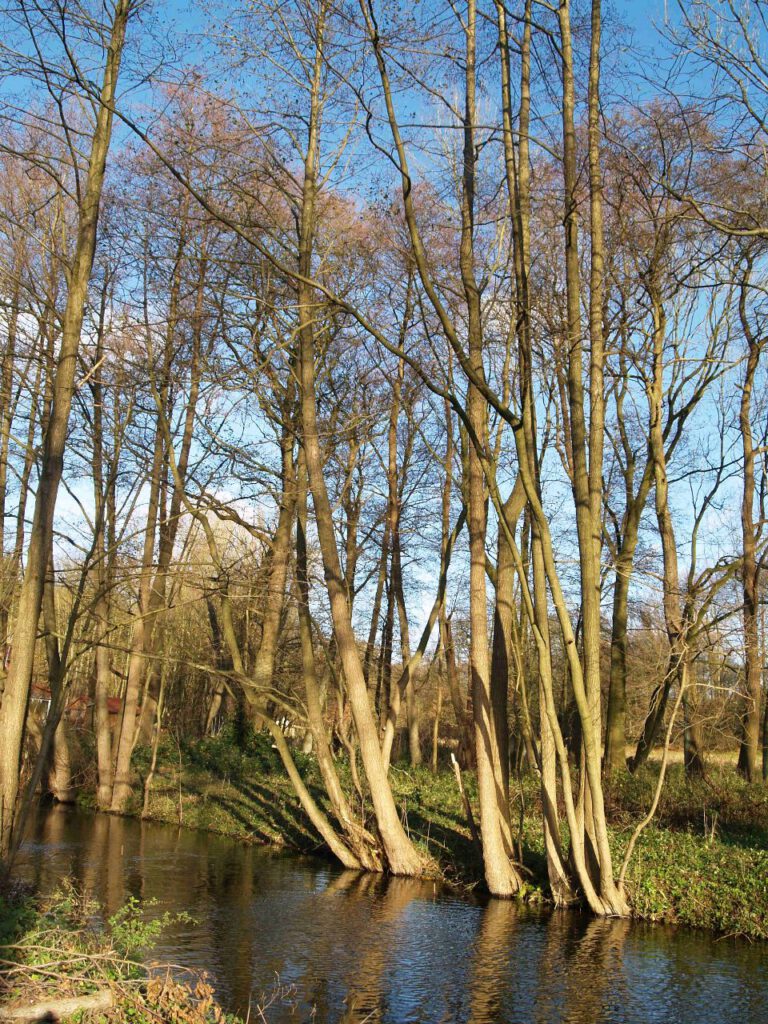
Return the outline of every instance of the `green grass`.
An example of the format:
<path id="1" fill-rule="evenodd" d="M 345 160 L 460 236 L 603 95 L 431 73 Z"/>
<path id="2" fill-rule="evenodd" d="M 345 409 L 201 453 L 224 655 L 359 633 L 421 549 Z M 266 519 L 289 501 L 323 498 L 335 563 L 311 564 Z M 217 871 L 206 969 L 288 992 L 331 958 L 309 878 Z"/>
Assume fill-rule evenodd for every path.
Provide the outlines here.
<path id="1" fill-rule="evenodd" d="M 768 938 L 768 787 L 747 784 L 728 767 L 712 768 L 705 781 L 687 782 L 681 766 L 671 766 L 657 816 L 640 838 L 627 874 L 627 886 L 635 916 L 643 919 L 688 925 L 757 938 Z M 253 736 L 242 750 L 233 745 L 231 736 L 225 735 L 181 750 L 166 744 L 162 751 L 150 805 L 152 819 L 219 833 L 250 842 L 275 844 L 307 852 L 321 852 L 322 847 L 302 811 L 267 737 Z M 406 829 L 415 842 L 432 857 L 447 880 L 461 886 L 482 887 L 482 863 L 467 826 L 453 774 L 446 766 L 437 773 L 395 765 L 392 770 L 393 791 Z M 526 897 L 532 901 L 545 901 L 547 890 L 537 779 L 531 774 L 512 784 L 513 813 L 526 881 Z M 607 801 L 616 872 L 633 829 L 651 803 L 657 770 L 652 764 L 634 776 L 612 782 Z M 314 758 L 298 755 L 298 767 L 315 798 L 323 800 Z M 464 782 L 477 817 L 475 776 L 467 771 Z M 136 751 L 137 777 L 142 778 L 146 770 L 148 752 Z M 339 770 L 348 792 L 353 792 L 347 766 L 340 759 Z M 139 786 L 132 813 L 139 812 Z M 363 805 L 362 813 L 370 815 L 370 807 Z"/>

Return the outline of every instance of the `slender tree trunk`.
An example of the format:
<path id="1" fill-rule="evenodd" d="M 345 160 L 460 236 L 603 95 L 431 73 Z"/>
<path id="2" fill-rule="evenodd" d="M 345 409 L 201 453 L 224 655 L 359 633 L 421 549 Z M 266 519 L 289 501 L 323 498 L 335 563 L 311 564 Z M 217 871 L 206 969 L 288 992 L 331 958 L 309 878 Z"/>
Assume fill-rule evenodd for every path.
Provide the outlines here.
<path id="1" fill-rule="evenodd" d="M 65 681 L 65 667 L 62 663 L 58 632 L 55 598 L 55 579 L 52 560 L 44 588 L 42 612 L 45 634 L 45 644 L 48 667 L 48 675 L 54 721 L 46 721 L 41 736 L 41 757 L 48 761 L 47 770 L 47 789 L 57 802 L 69 803 L 74 801 L 75 795 L 72 780 L 69 735 L 64 716 L 66 702 Z M 48 740 L 46 734 L 52 732 L 52 738 Z"/>
<path id="2" fill-rule="evenodd" d="M 163 665 L 161 672 L 160 688 L 158 693 L 157 712 L 155 717 L 150 766 L 143 786 L 143 801 L 141 818 L 146 820 L 149 816 L 149 808 L 151 796 L 151 790 L 156 770 L 159 746 L 162 729 L 162 717 L 167 674 L 167 666 Z"/>
<path id="3" fill-rule="evenodd" d="M 293 436 L 286 427 L 282 439 L 282 474 L 281 503 L 276 531 L 273 537 L 268 576 L 267 591 L 262 621 L 262 633 L 251 675 L 258 699 L 262 701 L 272 685 L 290 560 L 293 523 L 295 517 L 296 491 L 295 470 L 293 448 Z"/>
<path id="4" fill-rule="evenodd" d="M 380 559 L 368 638 L 363 665 L 364 676 L 369 689 L 371 685 L 370 674 L 371 666 L 375 653 L 376 637 L 378 633 L 382 601 L 386 579 L 389 550 L 389 521 L 388 516 L 385 521 Z M 380 687 L 376 687 L 379 698 L 376 703 L 376 710 L 379 711 Z"/>
<path id="5" fill-rule="evenodd" d="M 653 371 L 649 394 L 650 420 L 649 428 L 650 448 L 654 474 L 656 518 L 662 546 L 663 568 L 663 603 L 666 629 L 670 647 L 669 665 L 665 678 L 652 695 L 650 708 L 631 765 L 632 772 L 646 762 L 655 742 L 664 717 L 672 682 L 678 676 L 686 657 L 687 640 L 682 616 L 676 539 L 669 503 L 669 491 L 662 425 L 664 346 L 666 331 L 666 318 L 664 309 L 655 287 L 650 285 L 654 319 L 653 356 Z"/>
<path id="6" fill-rule="evenodd" d="M 440 620 L 440 640 L 446 667 L 446 676 L 449 694 L 457 723 L 458 733 L 458 759 L 462 768 L 467 768 L 471 766 L 473 759 L 472 724 L 466 709 L 466 701 L 462 695 L 456 659 L 451 620 L 442 612 Z"/>
<path id="7" fill-rule="evenodd" d="M 748 344 L 748 352 L 741 393 L 739 416 L 743 465 L 741 514 L 742 536 L 742 575 L 745 682 L 745 703 L 738 768 L 748 781 L 756 781 L 758 776 L 758 755 L 760 744 L 762 684 L 759 654 L 758 625 L 759 572 L 756 553 L 757 541 L 754 520 L 755 476 L 755 457 L 751 421 L 751 399 L 762 346 L 751 327 L 747 313 L 747 295 L 751 271 L 751 261 L 741 286 L 739 307 L 741 324 Z"/>
<path id="8" fill-rule="evenodd" d="M 110 567 L 114 555 L 107 548 L 107 516 L 112 506 L 118 455 L 116 451 L 106 481 L 104 474 L 104 406 L 105 398 L 103 382 L 104 330 L 108 295 L 106 287 L 102 293 L 100 322 L 94 355 L 95 372 L 90 382 L 93 400 L 92 441 L 92 464 L 96 535 L 94 539 L 96 564 L 95 570 L 97 594 L 93 613 L 97 634 L 94 661 L 94 726 L 97 759 L 97 806 L 102 810 L 108 809 L 112 798 L 113 776 L 112 739 L 108 705 L 112 679 L 109 647 L 106 642 L 111 628 L 111 594 Z"/>
<path id="9" fill-rule="evenodd" d="M 511 861 L 508 786 L 508 764 L 503 746 L 507 727 L 498 717 L 499 699 L 494 700 L 489 652 L 486 581 L 486 501 L 483 465 L 475 444 L 469 444 L 467 481 L 470 564 L 469 600 L 470 604 L 470 654 L 477 776 L 485 878 L 492 895 L 509 897 L 518 892 L 522 883 Z M 475 175 L 476 7 L 474 0 L 467 5 L 465 97 L 460 265 L 467 316 L 469 358 L 473 372 L 480 379 L 484 379 L 481 298 L 474 268 Z M 479 445 L 485 447 L 487 438 L 486 406 L 483 396 L 474 384 L 468 383 L 467 417 Z"/>
<path id="10" fill-rule="evenodd" d="M 442 679 L 438 676 L 436 698 L 435 715 L 433 723 L 432 734 L 431 769 L 433 774 L 437 774 L 438 766 L 439 742 L 440 726 L 443 701 L 443 694 Z"/>
<path id="11" fill-rule="evenodd" d="M 683 701 L 684 723 L 684 766 L 687 777 L 700 777 L 704 775 L 706 769 L 703 730 L 700 716 L 698 695 L 695 681 L 691 679 L 690 657 L 686 652 L 684 671 L 682 666 L 679 675 L 679 685 L 685 686 Z"/>
<path id="12" fill-rule="evenodd" d="M 10 601 L 15 589 L 16 566 L 6 564 L 5 531 L 8 472 L 11 432 L 14 414 L 13 388 L 20 295 L 18 276 L 14 282 L 8 317 L 7 338 L 0 371 L 0 638 L 0 648 L 4 657 L 8 636 Z"/>
<path id="13" fill-rule="evenodd" d="M 319 684 L 317 679 L 309 602 L 309 580 L 307 562 L 307 482 L 305 458 L 300 450 L 298 471 L 296 566 L 298 590 L 298 605 L 302 660 L 302 672 L 306 694 L 309 725 L 320 772 L 335 815 L 360 866 L 370 870 L 381 870 L 381 857 L 372 838 L 354 820 L 352 811 L 337 774 L 324 722 Z"/>
<path id="14" fill-rule="evenodd" d="M 420 731 L 420 711 L 415 686 L 414 672 L 409 670 L 407 683 L 405 688 L 406 714 L 410 764 L 418 767 L 422 762 Z M 411 650 L 407 612 L 405 604 L 402 574 L 402 564 L 399 537 L 396 553 L 396 591 L 400 628 L 402 660 L 405 667 L 411 663 Z"/>
<path id="15" fill-rule="evenodd" d="M 506 788 L 505 801 L 509 805 L 509 777 L 506 768 L 509 764 L 508 698 L 512 667 L 520 658 L 520 652 L 514 652 L 514 582 L 516 571 L 513 554 L 506 531 L 500 528 L 498 532 L 495 588 L 496 594 L 494 614 L 491 667 L 491 696 L 497 728 L 500 763 L 505 766 L 503 782 Z M 516 524 L 525 501 L 522 484 L 518 479 L 505 505 L 508 529 L 512 530 Z M 507 816 L 504 823 L 511 827 L 506 837 L 508 848 L 512 850 L 511 824 Z"/>
<path id="16" fill-rule="evenodd" d="M 623 529 L 616 560 L 616 572 L 612 611 L 611 654 L 609 688 L 606 718 L 606 731 L 604 761 L 604 772 L 607 778 L 627 770 L 626 743 L 627 739 L 626 722 L 627 703 L 626 698 L 628 620 L 629 593 L 641 518 L 653 480 L 652 460 L 649 456 L 637 495 L 633 495 L 633 469 L 627 468 L 626 494 L 627 506 L 623 521 Z"/>
<path id="17" fill-rule="evenodd" d="M 155 438 L 146 523 L 145 527 L 137 608 L 133 618 L 131 646 L 128 658 L 127 675 L 119 730 L 114 750 L 113 786 L 110 808 L 113 812 L 120 813 L 124 811 L 131 792 L 130 766 L 139 709 L 139 700 L 145 669 L 145 655 L 147 644 L 147 621 L 149 617 L 152 580 L 152 569 L 157 521 L 160 502 L 161 478 L 163 467 L 163 441 L 161 428 L 158 426 Z"/>
<path id="18" fill-rule="evenodd" d="M 202 371 L 201 367 L 203 340 L 204 302 L 209 262 L 205 245 L 198 257 L 199 264 L 195 292 L 195 307 L 192 319 L 192 347 L 189 386 L 179 450 L 179 454 L 175 459 L 177 470 L 174 480 L 167 515 L 162 515 L 158 524 L 159 543 L 157 568 L 155 572 L 149 599 L 149 613 L 146 624 L 147 649 L 152 649 L 154 628 L 158 615 L 168 602 L 168 577 L 175 546 L 193 441 Z M 176 272 L 174 276 L 172 309 L 167 332 L 164 375 L 161 390 L 162 399 L 167 399 L 175 337 L 178 327 L 178 303 L 182 285 L 180 265 L 186 243 L 184 227 L 180 232 Z M 154 719 L 160 680 L 157 662 L 151 662 L 146 673 L 145 691 L 133 741 L 149 742 Z M 162 473 L 163 487 L 167 484 L 167 471 Z M 164 511 L 166 507 L 166 500 L 161 500 L 160 507 Z M 171 438 L 167 436 L 165 443 L 170 450 Z"/>
<path id="19" fill-rule="evenodd" d="M 382 625 L 376 706 L 378 714 L 378 727 L 381 741 L 384 763 L 388 770 L 390 752 L 392 740 L 386 743 L 387 728 L 391 717 L 390 701 L 392 690 L 392 666 L 395 600 L 391 576 L 386 583 L 387 599 L 385 615 Z"/>
<path id="20" fill-rule="evenodd" d="M 387 464 L 387 533 L 390 551 L 390 571 L 388 585 L 387 618 L 385 624 L 387 635 L 386 653 L 387 661 L 382 679 L 386 713 L 380 718 L 382 733 L 382 755 L 386 768 L 390 765 L 392 747 L 395 737 L 401 701 L 399 688 L 392 682 L 392 653 L 394 626 L 394 612 L 397 607 L 401 631 L 401 653 L 403 668 L 410 658 L 407 616 L 401 589 L 402 585 L 400 563 L 400 494 L 397 449 L 398 438 L 397 431 L 402 401 L 402 391 L 405 363 L 400 358 L 393 382 L 387 442 L 388 453 Z M 404 345 L 410 310 L 412 280 L 409 274 L 406 290 L 405 312 L 400 332 L 400 346 Z M 382 643 L 382 656 L 386 646 Z M 402 634 L 405 625 L 405 638 Z"/>

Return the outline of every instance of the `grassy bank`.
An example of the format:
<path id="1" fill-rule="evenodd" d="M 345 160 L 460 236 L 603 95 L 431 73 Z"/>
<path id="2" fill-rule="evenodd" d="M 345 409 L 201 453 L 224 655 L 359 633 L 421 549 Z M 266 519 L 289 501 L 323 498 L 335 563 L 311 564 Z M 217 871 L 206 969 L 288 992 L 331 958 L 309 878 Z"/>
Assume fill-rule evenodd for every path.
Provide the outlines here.
<path id="1" fill-rule="evenodd" d="M 153 942 L 170 920 L 167 915 L 148 923 L 136 903 L 131 901 L 117 914 L 105 921 L 98 906 L 67 887 L 44 898 L 18 886 L 0 894 L 0 1019 L 61 1019 L 86 1024 L 240 1024 L 237 1018 L 225 1015 L 215 1000 L 215 992 L 203 977 L 189 975 L 182 978 L 159 966 L 150 969 L 141 963 L 151 951 Z"/>
<path id="2" fill-rule="evenodd" d="M 705 780 L 687 783 L 681 766 L 672 765 L 655 821 L 642 834 L 626 877 L 634 914 L 643 919 L 706 928 L 729 934 L 768 939 L 768 787 L 747 785 L 729 768 L 713 766 Z M 266 739 L 256 737 L 241 751 L 226 736 L 180 748 L 164 746 L 150 802 L 150 818 L 223 834 L 248 842 L 277 844 L 308 852 L 319 850 L 318 840 L 301 811 L 275 753 Z M 393 767 L 393 789 L 409 835 L 433 857 L 448 881 L 478 887 L 483 876 L 479 853 L 472 842 L 453 775 L 448 767 L 438 771 Z M 531 901 L 546 901 L 546 880 L 536 778 L 529 775 L 513 786 L 513 812 Z M 633 828 L 651 803 L 657 770 L 652 764 L 635 776 L 623 778 L 610 788 L 608 805 L 617 869 Z M 299 768 L 314 795 L 322 798 L 314 759 L 298 755 Z M 136 751 L 137 784 L 146 772 L 148 754 Z M 468 772 L 464 778 L 470 800 L 477 809 L 475 778 Z M 140 813 L 139 784 L 132 812 Z"/>

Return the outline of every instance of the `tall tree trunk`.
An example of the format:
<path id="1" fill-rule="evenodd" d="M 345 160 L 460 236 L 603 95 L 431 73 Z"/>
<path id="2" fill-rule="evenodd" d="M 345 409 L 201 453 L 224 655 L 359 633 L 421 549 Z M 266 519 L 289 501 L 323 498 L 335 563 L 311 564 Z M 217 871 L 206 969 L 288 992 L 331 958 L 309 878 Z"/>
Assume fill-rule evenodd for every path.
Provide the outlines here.
<path id="1" fill-rule="evenodd" d="M 0 735 L 4 736 L 0 755 L 0 859 L 10 847 L 16 811 L 23 734 L 33 670 L 38 626 L 48 557 L 51 546 L 55 505 L 63 468 L 63 462 L 85 306 L 96 244 L 99 211 L 112 128 L 113 109 L 127 22 L 133 0 L 116 0 L 94 131 L 92 136 L 86 185 L 80 203 L 76 246 L 68 281 L 67 300 L 63 316 L 61 341 L 55 374 L 53 406 L 43 444 L 42 464 L 15 627 L 13 659 L 0 706 Z"/>
<path id="2" fill-rule="evenodd" d="M 756 554 L 757 540 L 754 519 L 755 473 L 755 456 L 751 422 L 751 401 L 762 345 L 753 332 L 747 313 L 747 301 L 752 265 L 750 260 L 740 290 L 739 308 L 741 325 L 748 345 L 748 352 L 741 392 L 739 415 L 743 466 L 741 512 L 742 540 L 742 575 L 745 684 L 745 704 L 738 767 L 747 780 L 756 782 L 758 775 L 758 756 L 760 741 L 762 686 L 758 634 L 759 573 Z"/>
<path id="3" fill-rule="evenodd" d="M 509 759 L 508 697 L 512 668 L 519 660 L 521 653 L 514 650 L 516 639 L 514 635 L 514 584 L 516 569 L 513 554 L 506 531 L 500 527 L 498 532 L 495 583 L 495 596 L 491 665 L 491 695 L 497 727 L 499 752 L 499 760 L 505 767 L 503 782 L 506 788 L 505 801 L 509 805 L 509 780 L 508 771 Z M 514 529 L 525 501 L 524 491 L 519 477 L 505 505 L 504 512 L 507 519 L 507 527 L 510 532 Z M 506 837 L 507 847 L 512 850 L 511 828 Z M 507 816 L 504 824 L 511 825 Z"/>
<path id="4" fill-rule="evenodd" d="M 12 564 L 6 565 L 5 531 L 7 490 L 11 432 L 14 414 L 13 385 L 14 380 L 17 332 L 19 315 L 20 291 L 19 276 L 22 268 L 17 268 L 10 303 L 10 310 L 8 314 L 7 337 L 0 368 L 0 648 L 4 659 L 8 635 L 10 600 L 15 589 L 16 567 Z"/>
<path id="5" fill-rule="evenodd" d="M 633 493 L 634 465 L 632 460 L 626 468 L 626 506 L 616 560 L 611 629 L 611 654 L 603 772 L 609 779 L 627 769 L 626 744 L 627 739 L 626 722 L 627 703 L 626 698 L 629 593 L 641 518 L 653 481 L 653 462 L 649 455 L 637 494 Z M 629 460 L 634 458 L 628 450 Z"/>
<path id="6" fill-rule="evenodd" d="M 557 788 L 557 755 L 553 725 L 557 722 L 552 689 L 552 670 L 544 551 L 540 517 L 533 514 L 532 496 L 540 492 L 540 477 L 537 452 L 528 279 L 530 260 L 530 161 L 529 134 L 530 100 L 531 0 L 526 1 L 521 53 L 520 100 L 516 153 L 512 98 L 510 45 L 504 3 L 496 1 L 501 66 L 503 133 L 505 168 L 513 242 L 513 254 L 516 288 L 515 312 L 520 363 L 521 427 L 515 434 L 519 471 L 530 510 L 533 595 L 530 623 L 536 639 L 540 712 L 540 742 L 541 795 L 548 876 L 556 904 L 567 903 L 573 895 L 560 842 Z M 524 564 L 518 568 L 522 590 L 529 586 Z M 500 527 L 508 526 L 501 517 Z"/>
<path id="7" fill-rule="evenodd" d="M 664 717 L 672 684 L 679 676 L 686 660 L 687 637 L 682 614 L 676 539 L 669 503 L 669 490 L 662 424 L 663 400 L 664 345 L 666 334 L 666 315 L 659 295 L 652 283 L 650 289 L 654 321 L 653 348 L 653 370 L 649 393 L 650 422 L 649 427 L 650 449 L 654 472 L 656 518 L 662 546 L 663 570 L 663 604 L 666 630 L 670 648 L 669 665 L 664 679 L 656 688 L 652 696 L 649 711 L 631 763 L 632 772 L 646 762 L 655 742 Z"/>
<path id="8" fill-rule="evenodd" d="M 96 741 L 97 781 L 97 806 L 102 810 L 108 809 L 111 801 L 113 784 L 112 739 L 108 706 L 112 677 L 109 646 L 107 642 L 111 627 L 111 592 L 110 567 L 114 555 L 107 549 L 107 515 L 112 505 L 110 494 L 114 492 L 118 456 L 116 452 L 106 480 L 104 473 L 105 458 L 104 445 L 104 406 L 105 398 L 103 382 L 104 332 L 108 294 L 106 286 L 102 292 L 99 329 L 97 333 L 94 360 L 95 371 L 90 381 L 93 404 L 92 435 L 92 465 L 95 518 L 95 570 L 97 594 L 93 612 L 96 628 L 94 696 L 94 729 Z"/>
<path id="9" fill-rule="evenodd" d="M 326 6 L 324 1 L 318 14 L 312 90 L 299 231 L 298 287 L 301 417 L 309 484 L 311 490 L 335 637 L 360 747 L 360 753 L 370 787 L 372 803 L 388 866 L 392 874 L 419 875 L 424 869 L 424 862 L 405 832 L 396 807 L 379 747 L 376 725 L 370 707 L 365 679 L 353 629 L 336 542 L 331 507 L 324 476 L 318 433 L 314 365 L 315 351 L 313 323 L 316 317 L 316 305 L 310 283 L 314 240 L 318 166 L 318 145 Z"/>
<path id="10" fill-rule="evenodd" d="M 477 778 L 485 879 L 491 893 L 497 896 L 513 896 L 521 887 L 521 880 L 511 861 L 508 774 L 508 760 L 505 756 L 504 742 L 507 734 L 507 722 L 499 719 L 500 698 L 494 700 L 489 652 L 486 581 L 486 501 L 483 465 L 475 444 L 469 444 L 467 493 L 470 560 L 470 650 Z M 467 317 L 469 360 L 477 379 L 484 379 L 481 299 L 474 268 L 475 196 L 476 54 L 476 6 L 474 0 L 469 0 L 466 19 L 465 106 L 463 140 L 460 267 Z M 468 385 L 467 408 L 468 420 L 479 446 L 485 448 L 487 441 L 487 411 L 484 397 L 471 381 Z"/>

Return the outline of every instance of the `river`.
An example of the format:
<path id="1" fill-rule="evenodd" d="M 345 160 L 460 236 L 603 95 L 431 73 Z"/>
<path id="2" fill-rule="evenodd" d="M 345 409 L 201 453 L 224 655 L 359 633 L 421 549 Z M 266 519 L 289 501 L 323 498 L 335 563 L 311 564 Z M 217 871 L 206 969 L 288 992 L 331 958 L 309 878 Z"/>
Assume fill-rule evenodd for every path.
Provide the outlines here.
<path id="1" fill-rule="evenodd" d="M 267 1002 L 263 1018 L 271 1024 L 345 1022 L 515 1024 L 762 1024 L 768 1023 L 768 945 L 667 927 L 623 921 L 601 921 L 573 912 L 538 912 L 501 901 L 463 898 L 434 883 L 384 879 L 340 871 L 321 859 L 298 856 L 170 826 L 54 808 L 41 813 L 18 861 L 19 873 L 48 891 L 69 875 L 113 914 L 130 894 L 149 904 L 148 915 L 185 910 L 196 922 L 173 925 L 152 953 L 153 958 L 208 971 L 224 1009 L 243 1014 Z"/>

